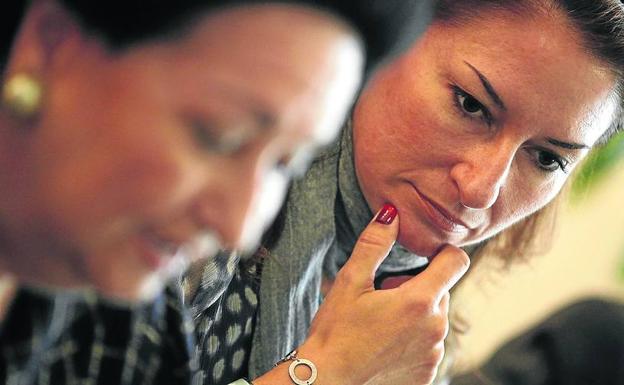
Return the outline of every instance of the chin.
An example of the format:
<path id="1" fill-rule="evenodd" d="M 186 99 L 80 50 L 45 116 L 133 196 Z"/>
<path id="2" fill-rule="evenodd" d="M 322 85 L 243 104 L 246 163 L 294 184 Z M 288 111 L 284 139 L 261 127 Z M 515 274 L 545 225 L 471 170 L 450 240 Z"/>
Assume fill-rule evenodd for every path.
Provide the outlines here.
<path id="1" fill-rule="evenodd" d="M 138 276 L 136 275 L 132 281 L 122 281 L 118 279 L 108 282 L 94 282 L 93 287 L 99 295 L 107 300 L 129 305 L 142 302 L 147 302 L 154 299 L 164 290 L 165 282 L 158 273 L 155 272 Z"/>
<path id="2" fill-rule="evenodd" d="M 98 294 L 107 299 L 117 302 L 129 304 L 150 301 L 160 295 L 171 278 L 183 271 L 184 259 L 178 258 L 172 258 L 157 269 L 147 266 L 140 257 L 126 254 L 126 260 L 109 261 L 108 266 L 102 266 L 103 262 L 91 267 L 92 274 L 88 277 L 89 284 Z"/>
<path id="3" fill-rule="evenodd" d="M 435 256 L 445 244 L 454 244 L 451 239 L 442 238 L 437 234 L 427 227 L 417 222 L 412 224 L 406 221 L 403 221 L 400 226 L 399 235 L 397 241 L 404 247 L 411 252 L 419 256 L 429 258 Z"/>
<path id="4" fill-rule="evenodd" d="M 141 283 L 134 292 L 128 297 L 124 299 L 130 302 L 147 302 L 153 300 L 164 291 L 166 285 L 169 279 L 164 279 L 159 273 L 155 273 L 149 275 L 142 280 Z"/>
<path id="5" fill-rule="evenodd" d="M 125 302 L 129 304 L 144 302 L 149 302 L 159 296 L 164 290 L 167 284 L 172 281 L 175 277 L 179 277 L 185 270 L 188 264 L 187 262 L 182 260 L 178 261 L 173 261 L 164 268 L 154 272 L 135 277 L 134 281 L 128 282 L 117 281 L 108 285 L 103 286 L 97 285 L 96 289 L 100 295 L 109 299 L 117 301 Z"/>
<path id="6" fill-rule="evenodd" d="M 399 235 L 397 242 L 411 252 L 419 256 L 428 258 L 434 256 L 440 249 L 445 243 L 434 239 L 430 238 L 426 240 L 421 238 L 417 239 L 412 236 L 405 236 Z"/>

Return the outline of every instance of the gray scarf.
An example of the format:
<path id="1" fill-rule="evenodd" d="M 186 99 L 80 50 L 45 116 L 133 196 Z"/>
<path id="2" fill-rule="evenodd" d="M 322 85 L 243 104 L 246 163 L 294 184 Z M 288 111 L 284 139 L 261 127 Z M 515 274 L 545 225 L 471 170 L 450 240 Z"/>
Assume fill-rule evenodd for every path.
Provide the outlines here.
<path id="1" fill-rule="evenodd" d="M 331 277 L 344 263 L 350 254 L 358 236 L 372 218 L 372 214 L 360 190 L 353 161 L 352 130 L 349 123 L 344 130 L 341 139 L 320 154 L 302 179 L 294 181 L 285 204 L 284 227 L 264 264 L 261 278 L 260 299 L 250 363 L 250 376 L 253 378 L 270 370 L 273 364 L 294 348 L 303 342 L 321 300 L 320 286 L 323 273 Z M 397 244 L 379 271 L 391 271 L 411 269 L 427 264 L 426 258 L 414 256 Z"/>

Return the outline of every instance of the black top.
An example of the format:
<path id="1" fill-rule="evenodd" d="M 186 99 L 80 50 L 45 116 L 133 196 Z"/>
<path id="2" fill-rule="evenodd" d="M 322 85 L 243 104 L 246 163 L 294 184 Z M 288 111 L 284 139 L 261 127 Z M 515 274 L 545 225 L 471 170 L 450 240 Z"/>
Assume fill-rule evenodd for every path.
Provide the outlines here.
<path id="1" fill-rule="evenodd" d="M 173 287 L 169 288 L 152 303 L 131 307 L 104 300 L 91 293 L 58 293 L 28 288 L 19 289 L 0 328 L 0 383 L 13 385 L 92 384 L 110 385 L 185 384 L 225 385 L 247 375 L 258 302 L 260 265 L 240 262 L 232 270 L 232 277 L 225 289 L 214 302 L 200 311 L 192 321 L 190 309 L 182 307 L 182 296 Z"/>
<path id="2" fill-rule="evenodd" d="M 22 287 L 15 296 L 0 330 L 0 383 L 20 385 L 35 384 L 100 384 L 104 385 L 119 384 L 188 384 L 196 370 L 196 360 L 191 359 L 194 345 L 192 330 L 184 328 L 191 324 L 185 318 L 177 295 L 170 290 L 151 303 L 132 309 L 98 299 L 95 295 L 77 294 L 54 294 Z"/>

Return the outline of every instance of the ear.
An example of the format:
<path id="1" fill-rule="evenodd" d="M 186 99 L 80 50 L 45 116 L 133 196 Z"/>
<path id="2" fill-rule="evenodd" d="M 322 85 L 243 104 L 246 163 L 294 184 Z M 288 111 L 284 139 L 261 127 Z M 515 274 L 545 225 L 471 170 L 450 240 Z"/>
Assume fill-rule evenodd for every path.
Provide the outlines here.
<path id="1" fill-rule="evenodd" d="M 80 51 L 80 47 L 84 42 L 84 37 L 76 20 L 59 4 L 54 0 L 35 0 L 29 6 L 14 41 L 5 69 L 5 77 L 13 73 L 24 72 L 34 75 L 44 81 L 54 67 L 61 65 L 66 60 Z"/>

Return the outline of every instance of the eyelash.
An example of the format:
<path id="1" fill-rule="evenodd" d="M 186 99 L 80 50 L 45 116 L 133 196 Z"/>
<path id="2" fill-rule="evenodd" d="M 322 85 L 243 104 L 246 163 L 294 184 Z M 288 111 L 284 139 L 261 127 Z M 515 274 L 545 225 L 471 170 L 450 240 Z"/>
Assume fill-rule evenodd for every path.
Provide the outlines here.
<path id="1" fill-rule="evenodd" d="M 563 157 L 547 149 L 540 147 L 534 147 L 527 150 L 530 152 L 530 153 L 537 168 L 545 172 L 553 172 L 560 170 L 567 173 L 567 168 L 570 162 Z M 456 108 L 463 117 L 470 119 L 478 119 L 473 114 L 466 110 L 462 103 L 461 98 L 467 99 L 468 98 L 472 99 L 478 106 L 483 115 L 478 118 L 488 125 L 490 127 L 493 123 L 493 117 L 489 110 L 477 99 L 456 85 L 452 83 L 450 86 L 453 93 L 453 101 Z M 539 159 L 543 154 L 553 158 L 552 160 L 557 164 L 556 168 L 550 168 L 540 163 Z"/>
<path id="2" fill-rule="evenodd" d="M 534 147 L 532 148 L 528 148 L 527 150 L 532 157 L 535 164 L 539 169 L 545 172 L 554 172 L 560 170 L 565 173 L 569 172 L 568 171 L 569 160 L 547 149 L 540 147 Z M 539 160 L 541 155 L 546 155 L 553 158 L 552 160 L 556 163 L 556 168 L 550 168 L 541 164 Z"/>
<path id="3" fill-rule="evenodd" d="M 228 138 L 221 130 L 217 129 L 211 124 L 198 118 L 186 117 L 186 123 L 190 129 L 192 138 L 195 143 L 201 150 L 209 153 L 229 156 L 238 154 L 243 151 L 253 141 L 254 137 L 247 136 L 243 135 L 239 137 L 233 136 Z M 284 156 L 278 160 L 272 168 L 289 179 L 296 179 L 304 175 L 312 158 L 313 152 L 299 151 L 299 152 Z"/>
<path id="4" fill-rule="evenodd" d="M 210 124 L 206 124 L 198 119 L 190 118 L 186 120 L 191 132 L 192 136 L 196 144 L 204 151 L 216 154 L 227 155 L 233 155 L 241 151 L 249 142 L 249 138 L 244 135 L 240 136 L 228 136 L 220 132 Z"/>
<path id="5" fill-rule="evenodd" d="M 490 128 L 493 123 L 493 117 L 491 113 L 488 108 L 484 105 L 476 98 L 462 89 L 458 86 L 454 84 L 450 84 L 450 87 L 453 94 L 453 102 L 455 106 L 461 115 L 466 118 L 471 119 L 478 119 L 486 123 Z M 468 99 L 472 99 L 478 106 L 483 115 L 480 117 L 476 117 L 466 110 L 462 103 L 461 98 Z"/>

